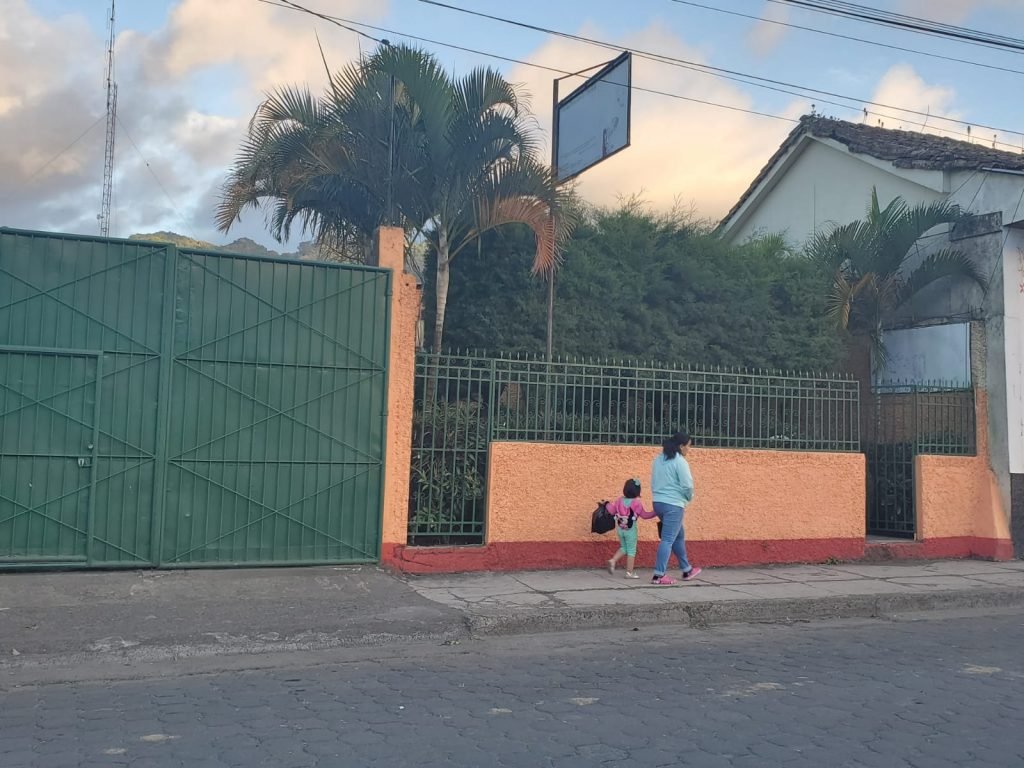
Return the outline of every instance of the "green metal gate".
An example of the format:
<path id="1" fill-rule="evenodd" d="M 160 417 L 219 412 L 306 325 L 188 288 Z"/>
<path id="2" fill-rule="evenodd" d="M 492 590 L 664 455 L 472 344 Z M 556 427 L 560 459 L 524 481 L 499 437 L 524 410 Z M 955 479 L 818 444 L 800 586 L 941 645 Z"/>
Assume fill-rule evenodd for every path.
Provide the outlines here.
<path id="1" fill-rule="evenodd" d="M 135 241 L 121 241 L 0 229 L 0 567 L 59 564 L 101 567 L 368 562 L 379 558 L 386 403 L 389 272 L 360 267 L 263 259 Z"/>

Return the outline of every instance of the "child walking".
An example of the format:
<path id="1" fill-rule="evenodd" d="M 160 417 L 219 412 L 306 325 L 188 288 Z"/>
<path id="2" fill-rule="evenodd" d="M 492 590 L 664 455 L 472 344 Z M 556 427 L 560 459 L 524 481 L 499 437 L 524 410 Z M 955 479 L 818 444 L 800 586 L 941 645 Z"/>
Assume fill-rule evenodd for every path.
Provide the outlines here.
<path id="1" fill-rule="evenodd" d="M 634 570 L 638 536 L 638 518 L 651 519 L 655 515 L 645 509 L 640 499 L 641 489 L 640 480 L 630 478 L 624 485 L 622 497 L 608 505 L 608 511 L 615 517 L 617 533 L 620 545 L 616 553 L 608 562 L 609 573 L 614 575 L 618 561 L 625 555 L 626 559 L 626 579 L 639 579 Z"/>

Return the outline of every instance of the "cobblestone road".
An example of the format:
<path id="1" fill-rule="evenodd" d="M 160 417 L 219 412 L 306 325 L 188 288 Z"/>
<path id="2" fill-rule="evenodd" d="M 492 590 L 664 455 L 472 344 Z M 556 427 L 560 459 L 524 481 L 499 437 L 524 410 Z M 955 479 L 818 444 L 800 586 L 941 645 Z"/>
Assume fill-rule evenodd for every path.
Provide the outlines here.
<path id="1" fill-rule="evenodd" d="M 129 765 L 133 768 L 294 768 L 318 766 L 513 766 L 517 767 L 674 766 L 725 768 L 776 766 L 893 768 L 1006 767 L 1024 765 L 1024 615 L 848 625 L 752 628 L 678 633 L 666 629 L 506 639 L 412 653 L 404 658 L 277 670 L 105 684 L 47 686 L 0 693 L 0 765 L 4 768 L 76 768 Z"/>

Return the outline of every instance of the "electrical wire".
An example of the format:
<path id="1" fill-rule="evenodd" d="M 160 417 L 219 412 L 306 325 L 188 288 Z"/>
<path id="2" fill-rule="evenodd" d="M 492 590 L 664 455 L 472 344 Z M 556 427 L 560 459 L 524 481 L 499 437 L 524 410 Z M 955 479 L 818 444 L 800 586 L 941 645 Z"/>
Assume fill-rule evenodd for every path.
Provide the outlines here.
<path id="1" fill-rule="evenodd" d="M 669 0 L 678 4 L 743 18 L 760 22 L 799 30 L 902 52 L 915 54 L 951 62 L 1015 74 L 1024 75 L 1024 70 L 984 63 L 896 45 L 850 35 L 843 34 L 775 19 L 768 18 L 717 7 L 687 0 Z"/>
<path id="2" fill-rule="evenodd" d="M 1014 49 L 1024 50 L 1024 40 L 1008 36 L 950 24 L 928 18 L 895 12 L 846 0 L 786 0 L 791 4 L 824 9 L 836 13 L 856 18 L 864 18 L 875 24 L 894 25 L 914 31 L 923 30 L 987 44 L 1007 45 Z"/>
<path id="3" fill-rule="evenodd" d="M 575 73 L 557 68 L 538 64 L 526 60 L 509 57 L 459 45 L 436 40 L 351 20 L 341 18 L 313 11 L 289 0 L 257 0 L 262 3 L 305 13 L 314 16 L 360 36 L 364 37 L 380 44 L 386 44 L 386 41 L 377 38 L 356 28 L 360 26 L 377 31 L 469 53 L 564 75 L 572 77 Z M 620 50 L 620 47 L 598 41 L 542 28 L 531 25 L 460 8 L 431 0 L 419 0 L 419 2 L 446 8 L 528 28 L 536 31 L 576 40 L 614 50 Z M 634 86 L 633 90 L 674 98 L 776 119 L 792 122 L 799 122 L 794 119 L 778 115 L 687 97 L 677 94 Z M 932 116 L 917 111 L 853 98 L 814 89 L 806 88 L 805 90 L 846 99 L 857 101 L 889 109 L 893 109 L 927 117 Z M 669 57 L 663 57 L 658 54 L 650 54 L 633 50 L 632 54 L 658 61 L 663 59 L 666 63 L 676 61 L 719 72 L 718 68 L 693 63 L 682 60 L 673 60 Z M 174 207 L 173 200 L 149 164 L 142 155 L 137 145 L 125 129 L 126 134 L 140 156 Z M 37 174 L 80 140 L 100 121 L 96 122 L 84 132 L 81 136 L 38 171 Z M 1024 136 L 1024 133 L 1007 129 L 995 128 L 991 126 L 979 125 L 979 127 Z M 1024 190 L 1023 188 L 1012 219 L 1015 220 L 1021 208 L 1024 204 Z M 691 2 L 683 2 L 683 0 L 672 0 L 681 4 L 721 11 L 723 9 L 717 9 Z M 979 171 L 975 170 L 956 190 L 957 193 L 974 178 Z M 837 37 L 847 37 L 845 36 L 802 27 L 795 25 L 786 24 L 786 26 L 795 26 L 801 29 L 806 29 Z M 876 43 L 881 46 L 927 55 L 931 55 L 923 52 Z M 799 5 L 805 4 L 794 0 L 769 0 L 778 3 L 789 2 Z M 1001 255 L 989 279 L 989 284 L 1002 260 Z M 936 116 L 936 119 L 942 119 L 951 122 L 961 123 L 962 121 Z M 736 73 L 742 76 L 752 77 L 770 82 L 779 82 L 753 76 L 743 75 L 743 73 Z M 896 117 L 875 113 L 869 113 L 891 119 L 901 119 Z M 971 204 L 976 198 L 984 184 L 984 179 L 975 194 Z M 1003 251 L 1009 236 L 1009 229 L 1003 241 Z M 848 109 L 856 109 L 850 105 L 835 104 Z M 747 15 L 728 11 L 723 12 L 739 16 Z M 939 58 L 948 58 L 953 61 L 961 61 L 961 60 L 935 55 Z M 1020 74 L 1020 71 L 1007 69 L 1006 71 Z M 872 41 L 859 40 L 863 42 L 872 43 Z M 994 142 L 1010 146 L 1003 142 Z M 963 60 L 962 63 L 972 63 Z M 997 67 L 991 67 L 995 69 L 1004 69 Z M 757 85 L 757 83 L 748 83 L 752 85 Z M 766 19 L 760 19 L 764 21 L 771 21 Z M 792 85 L 788 87 L 801 87 Z M 858 38 L 850 38 L 858 41 Z M 863 111 L 869 114 L 868 110 Z M 725 72 L 729 70 L 719 70 Z"/>
<path id="4" fill-rule="evenodd" d="M 940 37 L 978 46 L 1011 51 L 1017 53 L 1024 52 L 1024 40 L 984 32 L 977 30 L 945 24 L 927 19 L 890 12 L 867 6 L 843 2 L 829 2 L 825 0 L 768 0 L 779 5 L 800 8 L 816 12 L 867 23 L 936 37 Z"/>
<path id="5" fill-rule="evenodd" d="M 307 8 L 289 0 L 277 0 L 273 2 L 270 0 L 257 0 L 268 5 L 272 5 L 302 12 L 326 21 L 355 34 L 361 36 L 379 44 L 386 44 L 386 41 L 380 39 L 354 28 L 345 25 L 342 21 L 335 17 Z"/>
<path id="6" fill-rule="evenodd" d="M 104 114 L 94 122 L 75 138 L 74 140 L 48 160 L 28 177 L 23 183 L 27 184 L 33 181 L 62 156 L 73 148 L 101 123 L 105 121 L 106 117 Z"/>
<path id="7" fill-rule="evenodd" d="M 349 29 L 346 25 L 353 25 L 408 39 L 520 65 L 565 76 L 585 79 L 584 75 L 518 58 L 510 57 L 456 44 L 450 43 L 348 19 L 324 14 L 313 13 L 327 21 L 337 21 L 342 28 Z M 798 119 L 757 110 L 700 99 L 662 90 L 614 83 L 607 84 L 622 87 L 629 87 L 635 91 L 699 104 L 792 123 L 799 123 Z M 291 10 L 304 10 L 293 3 L 286 4 L 274 0 L 257 0 L 265 4 Z"/>
<path id="8" fill-rule="evenodd" d="M 521 59 L 409 33 L 328 14 L 310 13 L 320 18 L 335 23 L 342 28 L 366 36 L 358 30 L 350 30 L 350 25 L 425 43 L 524 66 L 561 75 L 576 75 L 565 70 Z M 799 120 L 786 116 L 685 96 L 675 93 L 633 85 L 632 90 L 637 91 L 782 121 L 796 124 Z M 853 112 L 896 121 L 922 128 L 926 127 L 927 122 L 917 122 L 893 115 L 846 104 L 819 99 L 819 101 Z M 273 0 L 258 0 L 265 4 L 295 11 L 306 11 L 295 3 L 287 4 Z M 946 133 L 972 140 L 971 134 L 946 128 L 940 128 Z M 997 140 L 994 144 L 1018 150 L 1018 146 Z M 815 98 L 802 94 L 784 91 L 800 98 Z M 620 47 L 608 45 L 612 50 L 621 51 Z M 703 74 L 714 74 L 699 70 Z M 755 83 L 746 83 L 752 85 L 759 85 Z"/>
<path id="9" fill-rule="evenodd" d="M 116 119 L 122 130 L 137 153 L 147 169 L 162 191 L 173 209 L 180 219 L 184 222 L 185 218 L 177 204 L 150 164 L 133 138 L 119 115 L 117 115 Z"/>
<path id="10" fill-rule="evenodd" d="M 671 65 L 677 67 L 803 98 L 814 98 L 822 102 L 848 109 L 860 111 L 859 107 L 818 98 L 822 95 L 923 117 L 961 125 L 964 121 L 897 106 L 759 76 L 633 48 L 627 48 L 607 42 L 456 6 L 436 0 L 417 0 L 422 3 L 494 21 L 545 34 L 571 40 L 614 51 L 628 50 L 637 57 Z M 974 122 L 977 127 L 1024 137 L 1024 132 Z M 947 129 L 951 133 L 971 138 L 971 134 Z M 994 143 L 1018 149 L 1015 145 L 998 141 Z M 876 113 L 881 117 L 898 120 L 902 118 Z"/>

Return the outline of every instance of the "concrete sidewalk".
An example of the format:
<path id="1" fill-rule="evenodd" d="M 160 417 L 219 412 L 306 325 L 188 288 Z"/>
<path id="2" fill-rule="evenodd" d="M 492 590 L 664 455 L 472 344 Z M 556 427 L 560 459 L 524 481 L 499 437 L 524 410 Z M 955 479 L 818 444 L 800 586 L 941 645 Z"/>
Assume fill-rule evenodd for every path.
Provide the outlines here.
<path id="1" fill-rule="evenodd" d="M 340 647 L 381 645 L 396 641 L 419 640 L 440 641 L 467 633 L 461 611 L 421 597 L 400 580 L 373 566 L 302 568 L 151 571 L 0 573 L 0 666 L 108 658 L 127 664 L 201 657 L 318 650 Z"/>
<path id="2" fill-rule="evenodd" d="M 619 627 L 644 624 L 679 623 L 699 628 L 726 623 L 874 617 L 928 610 L 989 607 L 1024 604 L 1024 563 L 962 560 L 925 563 L 809 565 L 735 569 L 707 569 L 695 581 L 664 587 L 650 585 L 650 571 L 641 571 L 641 580 L 626 580 L 620 570 L 614 577 L 603 570 L 411 577 L 410 584 L 422 596 L 463 613 L 470 631 L 477 635 L 523 633 L 564 629 Z"/>
<path id="3" fill-rule="evenodd" d="M 163 674 L 184 674 L 187 670 L 271 665 L 290 654 L 359 648 L 372 655 L 379 646 L 415 642 L 445 645 L 491 635 L 593 628 L 623 628 L 659 624 L 705 627 L 727 623 L 877 617 L 929 610 L 1024 605 L 1024 562 L 947 561 L 931 563 L 883 565 L 862 564 L 707 570 L 697 581 L 666 588 L 648 585 L 649 570 L 636 582 L 598 570 L 428 576 L 397 576 L 372 566 L 287 569 L 0 574 L 0 686 L 59 679 L 88 667 L 92 677 L 145 675 L 160 665 Z"/>

